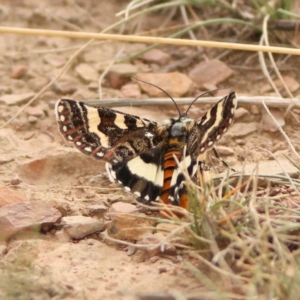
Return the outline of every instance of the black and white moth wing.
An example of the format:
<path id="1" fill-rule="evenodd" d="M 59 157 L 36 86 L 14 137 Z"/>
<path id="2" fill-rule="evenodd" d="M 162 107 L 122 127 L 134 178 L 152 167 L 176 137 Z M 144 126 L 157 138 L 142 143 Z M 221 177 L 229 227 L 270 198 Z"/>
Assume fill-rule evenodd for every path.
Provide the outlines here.
<path id="1" fill-rule="evenodd" d="M 187 207 L 187 203 L 181 203 L 187 201 L 187 194 L 185 174 L 188 174 L 191 178 L 195 175 L 198 168 L 200 167 L 200 173 L 205 167 L 204 161 L 206 152 L 210 150 L 214 145 L 218 141 L 231 125 L 233 121 L 235 111 L 237 104 L 236 93 L 233 92 L 223 98 L 217 103 L 199 119 L 195 123 L 195 127 L 191 130 L 187 140 L 187 154 L 173 174 L 169 198 L 173 204 Z M 184 168 L 187 172 L 182 172 Z"/>
<path id="2" fill-rule="evenodd" d="M 137 155 L 146 148 L 152 146 L 151 142 L 157 124 L 149 120 L 103 107 L 99 107 L 68 99 L 62 99 L 57 101 L 55 108 L 55 112 L 60 132 L 67 141 L 73 142 L 76 148 L 87 155 L 110 162 L 114 160 L 123 161 Z M 143 137 L 143 147 L 138 147 L 141 145 L 139 137 Z M 128 144 L 133 140 L 137 141 L 132 145 Z M 147 136 L 149 141 L 147 142 Z"/>
<path id="3" fill-rule="evenodd" d="M 187 203 L 183 205 L 182 201 L 185 201 L 184 197 L 183 197 L 186 191 L 185 185 L 186 183 L 185 172 L 191 179 L 195 176 L 198 166 L 198 161 L 191 155 L 183 155 L 181 160 L 174 171 L 172 176 L 170 190 L 168 198 L 173 205 L 182 206 L 187 208 Z"/>
<path id="4" fill-rule="evenodd" d="M 107 161 L 106 168 L 109 178 L 113 182 L 117 182 L 124 186 L 125 191 L 131 192 L 138 197 L 140 201 L 147 203 L 157 200 L 160 194 L 163 183 L 163 171 L 161 162 L 164 152 L 160 143 L 162 140 L 155 132 L 157 124 L 149 120 L 107 108 L 94 106 L 68 99 L 61 99 L 56 103 L 55 110 L 57 120 L 60 132 L 66 140 L 71 142 L 82 152 L 97 159 L 101 159 Z"/>
<path id="5" fill-rule="evenodd" d="M 219 101 L 196 122 L 197 130 L 197 138 L 195 142 L 197 146 L 196 154 L 199 155 L 203 154 L 209 150 L 214 146 L 215 142 L 217 142 L 233 123 L 234 114 L 236 109 L 237 103 L 236 93 L 232 92 Z"/>
<path id="6" fill-rule="evenodd" d="M 162 161 L 164 154 L 164 149 L 159 145 L 145 151 L 129 160 L 125 163 L 122 162 L 105 165 L 111 181 L 115 181 L 124 186 L 125 191 L 133 193 L 138 199 L 138 201 L 148 204 L 159 199 L 164 181 L 164 173 Z"/>

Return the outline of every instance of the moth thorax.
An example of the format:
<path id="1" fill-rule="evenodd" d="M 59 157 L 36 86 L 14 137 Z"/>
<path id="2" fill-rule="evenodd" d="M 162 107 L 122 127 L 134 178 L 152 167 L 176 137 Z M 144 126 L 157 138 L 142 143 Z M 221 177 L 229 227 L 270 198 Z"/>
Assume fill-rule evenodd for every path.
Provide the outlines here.
<path id="1" fill-rule="evenodd" d="M 170 136 L 173 137 L 180 137 L 184 136 L 190 131 L 194 124 L 194 122 L 192 119 L 186 118 L 182 118 L 174 124 L 172 126 L 170 132 Z"/>

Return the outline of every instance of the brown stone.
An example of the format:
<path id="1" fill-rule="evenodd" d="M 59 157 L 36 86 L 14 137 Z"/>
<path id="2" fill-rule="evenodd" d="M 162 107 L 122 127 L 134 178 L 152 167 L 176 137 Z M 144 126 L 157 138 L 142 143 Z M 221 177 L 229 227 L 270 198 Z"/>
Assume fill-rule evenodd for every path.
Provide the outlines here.
<path id="1" fill-rule="evenodd" d="M 262 174 L 275 175 L 285 175 L 284 171 L 288 173 L 290 176 L 294 174 L 297 174 L 298 170 L 295 166 L 291 164 L 289 160 L 284 158 L 279 158 L 278 161 L 273 160 L 271 161 L 261 161 L 253 163 L 249 163 L 244 166 L 243 169 L 243 174 L 253 176 L 253 172 L 258 168 L 258 175 Z M 231 166 L 235 169 L 240 171 L 241 167 L 240 163 L 236 165 Z"/>
<path id="2" fill-rule="evenodd" d="M 166 91 L 168 93 L 173 97 L 179 97 L 187 94 L 193 91 L 195 86 L 193 83 L 185 74 L 177 72 L 173 72 L 171 73 L 138 73 L 137 78 L 145 81 L 155 85 Z M 166 94 L 159 89 L 154 86 L 138 81 L 137 82 L 141 87 L 142 90 L 152 97 L 166 97 Z"/>
<path id="3" fill-rule="evenodd" d="M 166 236 L 163 234 L 159 232 L 155 233 L 147 233 L 139 237 L 138 241 L 137 239 L 137 244 L 144 245 L 144 246 L 148 245 L 148 247 L 143 249 L 145 249 L 149 254 L 151 258 L 152 257 L 163 254 L 168 254 L 168 255 L 177 253 L 176 252 L 176 248 L 167 241 L 168 242 L 164 243 Z"/>
<path id="4" fill-rule="evenodd" d="M 113 65 L 110 69 L 107 77 L 112 88 L 121 88 L 124 84 L 128 82 L 133 75 L 134 77 L 137 72 L 137 67 L 131 64 L 115 64 L 117 65 Z"/>
<path id="5" fill-rule="evenodd" d="M 221 145 L 217 146 L 216 145 L 216 149 L 221 156 L 229 156 L 234 154 L 234 150 L 231 148 L 224 146 L 219 146 Z"/>
<path id="6" fill-rule="evenodd" d="M 199 87 L 203 87 L 204 84 L 209 84 L 216 85 L 224 81 L 230 77 L 233 73 L 233 71 L 224 63 L 217 59 L 212 59 L 214 60 L 207 61 L 203 61 L 198 64 L 190 71 L 189 76 L 193 82 L 195 82 Z"/>
<path id="7" fill-rule="evenodd" d="M 91 90 L 98 90 L 99 86 L 97 82 L 91 82 L 90 84 L 89 82 L 88 89 Z"/>
<path id="8" fill-rule="evenodd" d="M 126 76 L 118 74 L 119 73 L 110 72 L 107 76 L 109 83 L 112 88 L 117 89 L 121 88 L 124 84 L 128 82 L 129 80 Z"/>
<path id="9" fill-rule="evenodd" d="M 152 230 L 148 228 L 154 225 L 154 221 L 150 219 L 144 214 L 138 213 L 140 214 L 116 214 L 112 215 L 112 221 L 108 225 L 107 229 L 109 234 L 114 238 L 119 239 L 132 240 L 136 240 L 142 235 Z"/>
<path id="10" fill-rule="evenodd" d="M 0 186 L 0 207 L 10 204 L 18 202 L 22 202 L 27 201 L 27 199 L 25 195 L 21 193 L 10 188 L 4 186 Z"/>
<path id="11" fill-rule="evenodd" d="M 3 103 L 9 105 L 18 105 L 23 104 L 34 96 L 35 94 L 30 92 L 30 93 L 15 94 L 5 95 L 1 96 L 0 99 L 0 103 Z"/>
<path id="12" fill-rule="evenodd" d="M 97 70 L 96 70 L 88 64 L 84 63 L 77 65 L 75 69 L 75 70 L 79 77 L 85 81 L 86 82 L 97 81 L 99 77 Z"/>
<path id="13" fill-rule="evenodd" d="M 129 203 L 120 202 L 116 202 L 112 204 L 110 208 L 110 212 L 117 213 L 126 213 L 128 214 L 133 213 L 138 211 L 137 206 Z"/>
<path id="14" fill-rule="evenodd" d="M 33 107 L 29 106 L 30 107 L 26 108 L 26 113 L 30 116 L 38 117 L 42 117 L 44 116 L 44 112 L 41 108 L 36 106 L 37 107 Z"/>
<path id="15" fill-rule="evenodd" d="M 52 86 L 52 88 L 56 93 L 65 95 L 68 94 L 73 94 L 78 89 L 78 85 L 74 82 L 64 81 L 60 82 L 55 82 Z"/>
<path id="16" fill-rule="evenodd" d="M 128 63 L 123 63 L 125 64 L 116 64 L 110 67 L 109 72 L 116 73 L 120 75 L 122 75 L 128 77 L 134 76 L 137 72 L 138 70 L 136 66 Z"/>
<path id="17" fill-rule="evenodd" d="M 217 89 L 217 86 L 214 84 L 209 83 L 205 83 L 201 86 L 204 88 L 208 91 L 212 91 Z M 216 95 L 215 95 L 216 97 L 218 96 Z M 223 93 L 222 95 L 224 95 Z"/>
<path id="18" fill-rule="evenodd" d="M 242 139 L 237 139 L 235 140 L 238 145 L 245 145 L 246 143 L 246 141 Z"/>
<path id="19" fill-rule="evenodd" d="M 250 114 L 249 111 L 241 107 L 239 108 L 237 108 L 235 112 L 234 117 L 236 119 L 238 119 Z"/>
<path id="20" fill-rule="evenodd" d="M 53 151 L 53 150 L 46 154 L 41 155 L 32 160 L 27 161 L 20 165 L 18 169 L 18 176 L 23 182 L 36 185 L 43 184 L 51 185 L 52 184 L 56 185 L 62 182 L 67 185 L 76 183 L 79 176 L 90 174 L 98 174 L 105 171 L 105 165 L 103 161 L 98 161 L 90 157 L 83 155 L 75 149 L 69 148 L 64 148 L 62 149 Z"/>
<path id="21" fill-rule="evenodd" d="M 262 120 L 261 125 L 262 123 L 262 129 L 266 131 L 275 132 L 279 130 L 278 125 L 274 122 L 272 117 L 267 113 L 265 109 L 264 109 L 262 113 Z M 285 121 L 283 112 L 279 109 L 275 108 L 271 108 L 269 109 L 271 113 L 276 120 L 278 124 L 282 127 L 285 125 Z"/>
<path id="22" fill-rule="evenodd" d="M 29 116 L 28 118 L 28 122 L 32 124 L 36 123 L 38 120 L 38 118 L 34 116 Z"/>
<path id="23" fill-rule="evenodd" d="M 33 201 L 31 202 L 20 202 L 7 205 L 0 208 L 0 240 L 4 241 L 8 239 L 17 233 L 23 232 L 30 233 L 35 233 L 45 226 L 48 226 L 57 223 L 62 217 L 59 211 L 48 204 L 44 202 L 40 201 Z"/>
<path id="24" fill-rule="evenodd" d="M 28 69 L 26 65 L 17 65 L 13 66 L 13 67 L 11 75 L 11 78 L 15 79 L 19 79 L 23 77 L 27 72 Z"/>
<path id="25" fill-rule="evenodd" d="M 256 122 L 251 122 L 253 123 L 236 123 L 229 129 L 229 133 L 234 137 L 240 137 L 245 136 L 253 132 L 257 131 L 258 125 Z"/>
<path id="26" fill-rule="evenodd" d="M 260 113 L 260 109 L 258 105 L 251 105 L 250 110 L 251 114 L 255 115 L 259 115 Z"/>
<path id="27" fill-rule="evenodd" d="M 299 89 L 300 86 L 299 81 L 298 81 L 293 78 L 289 76 L 283 76 L 283 79 L 289 90 L 292 93 Z M 278 79 L 274 81 L 274 83 L 276 87 L 281 89 L 284 90 L 284 87 L 280 79 Z"/>
<path id="28" fill-rule="evenodd" d="M 124 97 L 129 98 L 140 98 L 141 96 L 141 91 L 140 86 L 136 83 L 130 83 L 123 85 L 121 88 L 121 92 Z"/>
<path id="29" fill-rule="evenodd" d="M 159 49 L 152 49 L 142 55 L 141 58 L 146 61 L 151 63 L 155 63 L 161 66 L 168 64 L 171 58 L 171 56 L 167 53 Z"/>
<path id="30" fill-rule="evenodd" d="M 106 228 L 104 222 L 90 217 L 80 216 L 67 216 L 62 218 L 61 224 L 63 225 L 63 229 L 71 238 L 76 239 L 81 239 L 90 234 L 97 232 L 102 231 Z"/>
<path id="31" fill-rule="evenodd" d="M 19 185 L 22 181 L 18 178 L 13 178 L 12 180 L 11 178 L 10 184 L 13 185 Z"/>
<path id="32" fill-rule="evenodd" d="M 89 211 L 90 216 L 94 216 L 98 218 L 98 219 L 103 218 L 108 209 L 105 205 L 97 204 L 92 204 L 94 205 L 89 205 L 87 208 Z"/>
<path id="33" fill-rule="evenodd" d="M 55 67 L 61 67 L 66 63 L 66 59 L 63 56 L 55 54 L 50 53 L 45 55 L 44 56 L 44 60 L 49 64 Z"/>

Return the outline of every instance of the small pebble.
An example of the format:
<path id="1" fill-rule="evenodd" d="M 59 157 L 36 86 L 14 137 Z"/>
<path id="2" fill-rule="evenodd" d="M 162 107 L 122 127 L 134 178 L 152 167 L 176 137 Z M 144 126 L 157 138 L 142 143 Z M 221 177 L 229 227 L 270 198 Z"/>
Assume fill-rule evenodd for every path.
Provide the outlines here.
<path id="1" fill-rule="evenodd" d="M 150 258 L 150 262 L 153 263 L 157 262 L 159 260 L 159 256 L 154 256 Z"/>
<path id="2" fill-rule="evenodd" d="M 15 79 L 19 79 L 23 77 L 27 72 L 28 69 L 26 65 L 15 65 L 12 70 L 11 77 L 11 78 Z"/>
<path id="3" fill-rule="evenodd" d="M 296 190 L 292 187 L 288 187 L 287 190 L 287 192 L 291 193 L 295 191 Z"/>
<path id="4" fill-rule="evenodd" d="M 34 116 L 29 116 L 28 118 L 28 122 L 32 124 L 36 123 L 38 120 L 38 118 Z"/>
<path id="5" fill-rule="evenodd" d="M 164 273 L 165 273 L 169 270 L 166 269 L 166 267 L 160 267 L 158 271 L 159 271 L 159 274 Z"/>
<path id="6" fill-rule="evenodd" d="M 237 139 L 235 140 L 238 145 L 245 145 L 246 143 L 246 141 L 242 139 Z"/>
<path id="7" fill-rule="evenodd" d="M 18 185 L 22 182 L 19 178 L 15 178 L 10 181 L 11 185 Z"/>
<path id="8" fill-rule="evenodd" d="M 37 107 L 30 107 L 32 106 L 28 107 L 26 110 L 26 113 L 30 116 L 38 117 L 42 117 L 44 116 L 44 112 L 41 108 Z"/>

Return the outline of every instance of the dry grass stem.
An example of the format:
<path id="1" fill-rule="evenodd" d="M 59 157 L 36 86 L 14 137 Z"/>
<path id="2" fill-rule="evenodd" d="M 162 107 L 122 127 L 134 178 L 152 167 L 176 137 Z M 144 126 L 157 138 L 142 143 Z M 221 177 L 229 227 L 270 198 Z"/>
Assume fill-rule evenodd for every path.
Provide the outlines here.
<path id="1" fill-rule="evenodd" d="M 82 100 L 89 104 L 110 107 L 116 107 L 137 106 L 168 105 L 172 105 L 171 99 L 167 98 L 159 98 L 141 99 L 137 99 L 117 98 L 119 99 L 100 100 L 102 101 L 96 100 Z M 294 99 L 277 97 L 267 96 L 242 96 L 238 95 L 238 105 L 247 104 L 256 104 L 263 105 L 263 103 L 270 107 L 288 107 L 291 103 L 295 107 L 300 108 L 300 100 Z M 221 97 L 201 97 L 195 105 L 200 104 L 214 104 L 218 102 Z M 187 97 L 189 98 L 177 98 L 176 101 L 177 105 L 187 105 L 192 103 L 195 98 Z"/>
<path id="2" fill-rule="evenodd" d="M 295 49 L 284 47 L 267 46 L 246 44 L 231 43 L 219 42 L 196 40 L 180 39 L 156 37 L 141 36 L 129 35 L 111 34 L 97 33 L 85 32 L 63 31 L 56 30 L 36 29 L 23 28 L 11 27 L 6 27 L 0 26 L 0 33 L 20 34 L 42 36 L 56 37 L 73 38 L 82 39 L 105 40 L 111 40 L 123 42 L 149 43 L 152 44 L 163 44 L 187 46 L 198 46 L 212 48 L 219 48 L 239 50 L 250 51 L 255 51 L 278 53 L 285 54 L 300 55 L 300 49 Z"/>
<path id="3" fill-rule="evenodd" d="M 279 71 L 274 59 L 273 55 L 269 51 L 268 55 L 274 70 L 275 70 L 276 74 L 280 80 L 289 97 L 292 98 L 294 98 L 288 87 L 285 82 L 280 72 Z M 269 46 L 268 34 L 267 23 L 268 21 L 270 16 L 268 15 L 266 15 L 263 22 L 263 33 L 264 41 L 267 46 Z M 280 96 L 281 96 L 279 92 L 278 92 Z"/>

